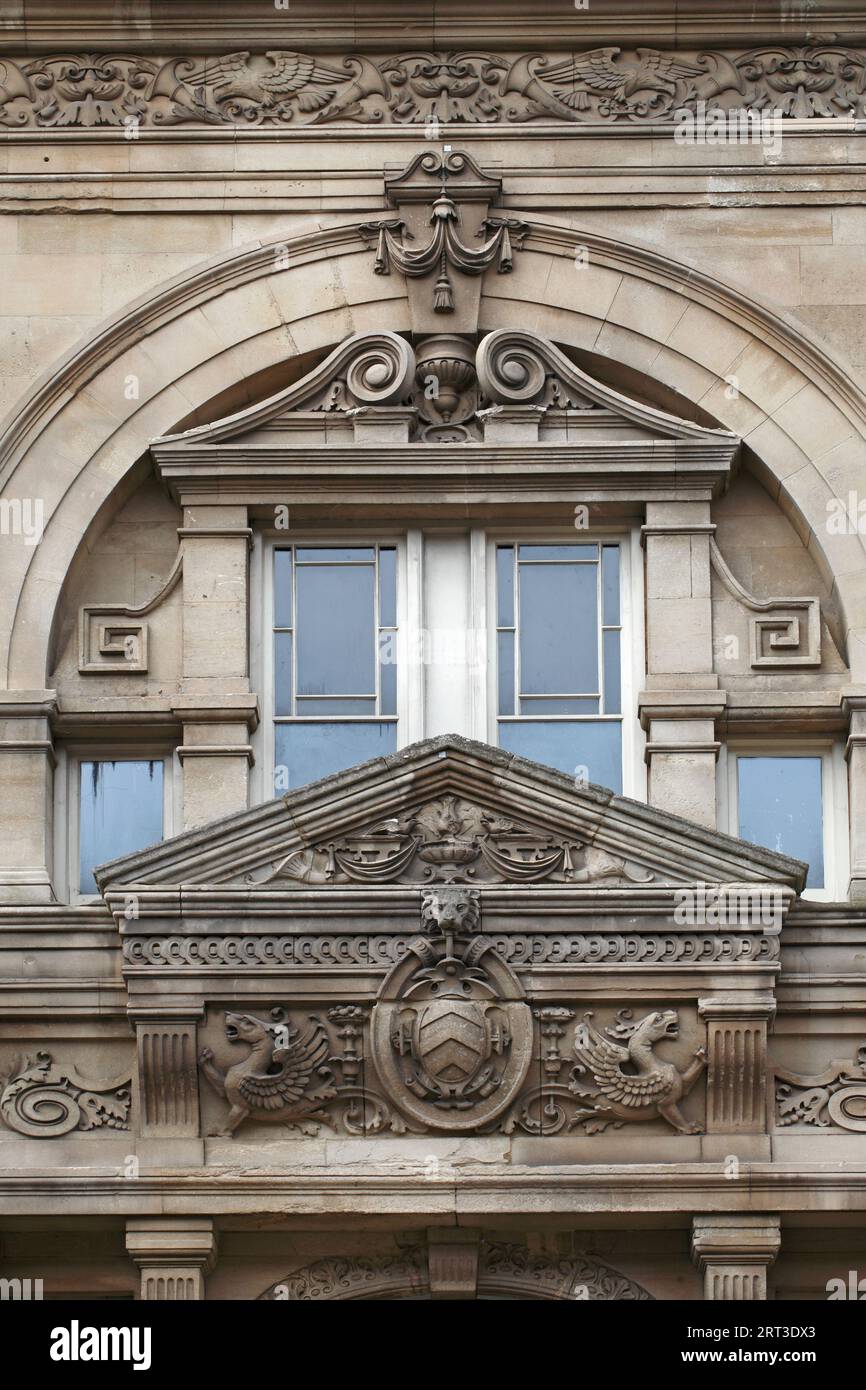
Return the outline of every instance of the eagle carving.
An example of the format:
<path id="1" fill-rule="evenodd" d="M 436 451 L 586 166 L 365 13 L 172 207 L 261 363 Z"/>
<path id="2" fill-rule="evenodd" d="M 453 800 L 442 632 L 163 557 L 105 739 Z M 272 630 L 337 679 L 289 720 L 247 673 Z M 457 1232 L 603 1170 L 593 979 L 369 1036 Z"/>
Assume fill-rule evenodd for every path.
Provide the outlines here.
<path id="1" fill-rule="evenodd" d="M 203 1072 L 216 1091 L 229 1102 L 231 1109 L 218 1136 L 229 1137 L 248 1116 L 262 1121 L 300 1124 L 316 1115 L 321 1105 L 337 1095 L 332 1073 L 326 1065 L 329 1049 L 328 1039 L 322 1024 L 315 1018 L 308 1018 L 306 1028 L 294 1028 L 285 1022 L 281 1009 L 273 1014 L 278 1021 L 268 1023 L 249 1014 L 225 1013 L 225 1037 L 233 1045 L 243 1042 L 250 1046 L 247 1056 L 224 1072 L 215 1064 L 213 1050 L 205 1047 L 198 1056 Z"/>
<path id="2" fill-rule="evenodd" d="M 587 1133 L 599 1132 L 612 1125 L 661 1117 L 679 1132 L 689 1134 L 703 1133 L 702 1127 L 685 1119 L 679 1109 L 679 1101 L 687 1096 L 706 1065 L 706 1049 L 698 1049 L 686 1070 L 681 1073 L 675 1065 L 656 1056 L 653 1049 L 657 1042 L 678 1037 L 678 1014 L 673 1010 L 651 1013 L 635 1024 L 630 1022 L 630 1011 L 621 1011 L 617 1024 L 607 1030 L 607 1038 L 599 1033 L 590 1022 L 591 1014 L 584 1015 L 584 1021 L 576 1028 L 574 1048 L 579 1063 L 569 1087 L 573 1092 L 589 1099 L 589 1108 L 578 1110 L 570 1124 L 584 1123 Z M 594 1087 L 577 1081 L 577 1073 L 587 1072 L 593 1077 Z"/>
<path id="3" fill-rule="evenodd" d="M 241 100 L 267 109 L 298 95 L 298 106 L 302 112 L 316 111 L 328 105 L 345 76 L 318 65 L 312 56 L 289 51 L 271 50 L 255 56 L 248 51 L 239 51 L 216 58 L 207 58 L 199 66 L 183 71 L 184 81 L 192 88 L 210 86 L 218 101 Z"/>

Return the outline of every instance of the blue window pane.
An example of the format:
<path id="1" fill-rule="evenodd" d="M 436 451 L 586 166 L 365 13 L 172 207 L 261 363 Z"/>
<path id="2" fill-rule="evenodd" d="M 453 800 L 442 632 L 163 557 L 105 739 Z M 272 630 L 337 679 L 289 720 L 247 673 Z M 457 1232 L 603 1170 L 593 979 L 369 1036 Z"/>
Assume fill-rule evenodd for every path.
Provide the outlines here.
<path id="1" fill-rule="evenodd" d="M 619 722 L 520 721 L 500 721 L 500 746 L 508 751 L 619 792 L 622 787 L 621 727 Z"/>
<path id="2" fill-rule="evenodd" d="M 373 563 L 375 553 L 373 547 L 299 547 L 296 551 L 296 558 L 299 563 L 329 563 L 352 562 Z"/>
<path id="3" fill-rule="evenodd" d="M 277 549 L 274 553 L 274 626 L 288 628 L 292 627 L 292 553 L 290 549 Z"/>
<path id="4" fill-rule="evenodd" d="M 514 566 L 513 562 L 514 550 L 512 546 L 498 546 L 497 551 L 497 627 L 510 627 L 514 625 Z"/>
<path id="5" fill-rule="evenodd" d="M 597 566 L 534 564 L 520 566 L 520 685 L 522 694 L 552 694 L 593 693 L 599 690 L 598 674 Z"/>
<path id="6" fill-rule="evenodd" d="M 824 884 L 822 786 L 822 760 L 817 757 L 742 757 L 738 758 L 738 794 L 739 836 L 746 840 L 809 863 L 808 888 L 821 888 Z"/>
<path id="7" fill-rule="evenodd" d="M 620 625 L 620 552 L 618 546 L 604 546 L 602 552 L 602 577 L 603 625 Z"/>
<path id="8" fill-rule="evenodd" d="M 334 694 L 375 694 L 375 572 L 373 566 L 319 565 L 296 567 L 297 602 L 296 635 L 297 693 L 311 695 Z"/>
<path id="9" fill-rule="evenodd" d="M 518 547 L 519 562 L 554 562 L 597 561 L 598 549 L 595 544 L 569 544 L 556 546 L 523 544 Z"/>
<path id="10" fill-rule="evenodd" d="M 276 632 L 274 636 L 274 667 L 275 711 L 276 715 L 292 715 L 292 634 L 288 632 Z"/>
<path id="11" fill-rule="evenodd" d="M 295 788 L 377 756 L 383 756 L 396 752 L 396 723 L 364 722 L 279 724 L 275 729 L 275 762 L 277 769 L 283 768 L 287 770 L 279 785 Z"/>
<path id="12" fill-rule="evenodd" d="M 604 689 L 605 703 L 604 713 L 617 714 L 621 713 L 621 676 L 620 653 L 620 630 L 608 630 L 603 632 Z"/>
<path id="13" fill-rule="evenodd" d="M 379 549 L 379 624 L 383 627 L 395 627 L 397 622 L 396 609 L 396 549 L 388 547 Z"/>
<path id="14" fill-rule="evenodd" d="M 383 661 L 380 665 L 380 713 L 384 715 L 397 715 L 397 669 L 396 664 Z"/>
<path id="15" fill-rule="evenodd" d="M 540 717 L 547 715 L 599 715 L 599 697 L 523 697 L 520 702 L 520 714 Z"/>
<path id="16" fill-rule="evenodd" d="M 514 713 L 514 634 L 511 630 L 497 633 L 498 647 L 498 714 L 506 715 Z"/>
<path id="17" fill-rule="evenodd" d="M 337 717 L 345 715 L 367 715 L 372 716 L 376 714 L 375 697 L 299 697 L 296 701 L 295 715 L 299 717 L 305 717 L 313 715 Z"/>
<path id="18" fill-rule="evenodd" d="M 93 868 L 107 861 L 144 848 L 161 840 L 163 836 L 163 782 L 164 766 L 161 760 L 139 761 L 89 761 L 80 763 L 79 838 L 79 891 L 93 894 L 96 890 Z"/>

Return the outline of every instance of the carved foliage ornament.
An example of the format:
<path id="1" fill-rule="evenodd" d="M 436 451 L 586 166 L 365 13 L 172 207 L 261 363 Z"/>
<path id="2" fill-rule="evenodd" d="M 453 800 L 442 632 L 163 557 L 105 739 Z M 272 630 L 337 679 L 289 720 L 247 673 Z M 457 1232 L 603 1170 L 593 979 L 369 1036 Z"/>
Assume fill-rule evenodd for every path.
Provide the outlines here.
<path id="1" fill-rule="evenodd" d="M 829 45 L 808 47 L 771 46 L 743 51 L 666 52 L 659 49 L 604 47 L 563 55 L 417 52 L 373 59 L 360 54 L 322 58 L 289 50 L 247 51 L 204 57 L 166 57 L 120 54 L 52 55 L 0 60 L 0 124 L 14 129 L 124 127 L 134 135 L 138 128 L 315 125 L 333 121 L 422 126 L 431 138 L 440 138 L 442 126 L 549 121 L 568 123 L 673 122 L 678 111 L 733 109 L 755 112 L 777 111 L 786 118 L 815 119 L 866 115 L 866 52 Z"/>
<path id="2" fill-rule="evenodd" d="M 20 1070 L 15 1068 L 0 1093 L 0 1115 L 10 1128 L 29 1137 L 56 1137 L 77 1130 L 87 1131 L 102 1127 L 124 1130 L 129 1128 L 130 1078 L 90 1082 L 83 1079 L 72 1065 L 64 1067 L 55 1065 L 50 1053 L 39 1051 L 35 1059 L 27 1057 Z"/>
<path id="3" fill-rule="evenodd" d="M 866 1133 L 866 1045 L 858 1050 L 856 1061 L 834 1059 L 822 1074 L 808 1075 L 776 1069 L 776 1104 L 777 1123 L 781 1126 L 806 1126 L 818 1128 L 835 1128 L 857 1133 Z"/>
<path id="4" fill-rule="evenodd" d="M 644 1301 L 653 1298 L 645 1289 L 606 1264 L 588 1256 L 554 1258 L 529 1252 L 524 1246 L 483 1241 L 479 1250 L 477 1284 L 479 1296 L 502 1294 L 525 1298 L 591 1301 Z M 291 1273 L 260 1294 L 261 1300 L 286 1301 L 422 1298 L 429 1295 L 428 1251 L 415 1245 L 392 1256 L 322 1259 Z"/>

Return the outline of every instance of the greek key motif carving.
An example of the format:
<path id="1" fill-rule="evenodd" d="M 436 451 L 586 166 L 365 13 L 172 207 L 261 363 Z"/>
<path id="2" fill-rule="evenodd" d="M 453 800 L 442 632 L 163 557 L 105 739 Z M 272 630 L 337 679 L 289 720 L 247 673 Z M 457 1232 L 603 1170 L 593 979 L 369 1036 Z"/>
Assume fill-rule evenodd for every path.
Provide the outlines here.
<path id="1" fill-rule="evenodd" d="M 776 1069 L 776 1105 L 777 1123 L 781 1126 L 808 1126 L 820 1128 L 836 1128 L 857 1133 L 866 1133 L 866 1046 L 858 1048 L 856 1061 L 834 1059 L 823 1073 L 812 1076 Z"/>
<path id="2" fill-rule="evenodd" d="M 73 1065 L 57 1066 L 48 1052 L 39 1051 L 34 1058 L 26 1058 L 22 1068 L 9 1077 L 0 1094 L 0 1114 L 9 1128 L 29 1137 L 55 1137 L 77 1130 L 88 1131 L 102 1127 L 123 1130 L 129 1129 L 130 1078 L 91 1082 L 83 1079 Z"/>
<path id="3" fill-rule="evenodd" d="M 866 52 L 824 44 L 811 47 L 774 46 L 743 51 L 671 52 L 650 48 L 601 47 L 567 55 L 417 52 L 376 59 L 357 53 L 320 57 L 287 50 L 243 51 L 200 58 L 111 54 L 50 55 L 0 60 L 0 124 L 12 129 L 199 126 L 286 127 L 342 122 L 423 126 L 436 139 L 442 126 L 547 121 L 571 124 L 672 122 L 677 111 L 737 109 L 804 120 L 865 115 Z"/>

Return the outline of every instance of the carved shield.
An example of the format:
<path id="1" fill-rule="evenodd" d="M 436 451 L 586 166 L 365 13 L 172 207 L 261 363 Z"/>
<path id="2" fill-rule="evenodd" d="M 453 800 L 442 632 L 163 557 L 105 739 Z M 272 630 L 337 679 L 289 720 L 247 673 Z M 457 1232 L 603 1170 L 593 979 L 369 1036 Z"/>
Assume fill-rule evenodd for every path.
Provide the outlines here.
<path id="1" fill-rule="evenodd" d="M 425 938 L 411 942 L 405 956 L 395 965 L 383 983 L 371 1020 L 372 1057 L 386 1096 L 416 1124 L 428 1129 L 463 1133 L 488 1126 L 513 1100 L 528 1074 L 532 1048 L 532 1017 L 519 981 L 486 939 L 474 935 L 467 950 L 465 938 L 459 947 L 464 953 L 455 973 L 436 980 L 437 960 L 444 954 L 444 942 Z M 468 998 L 448 988 L 464 969 Z M 436 985 L 447 988 L 437 999 L 429 996 Z"/>
<path id="2" fill-rule="evenodd" d="M 444 999 L 424 1005 L 416 1015 L 414 1034 L 415 1053 L 428 1075 L 446 1090 L 457 1091 L 472 1079 L 489 1052 L 489 1039 L 484 1013 L 476 1003 L 469 1001 Z"/>

